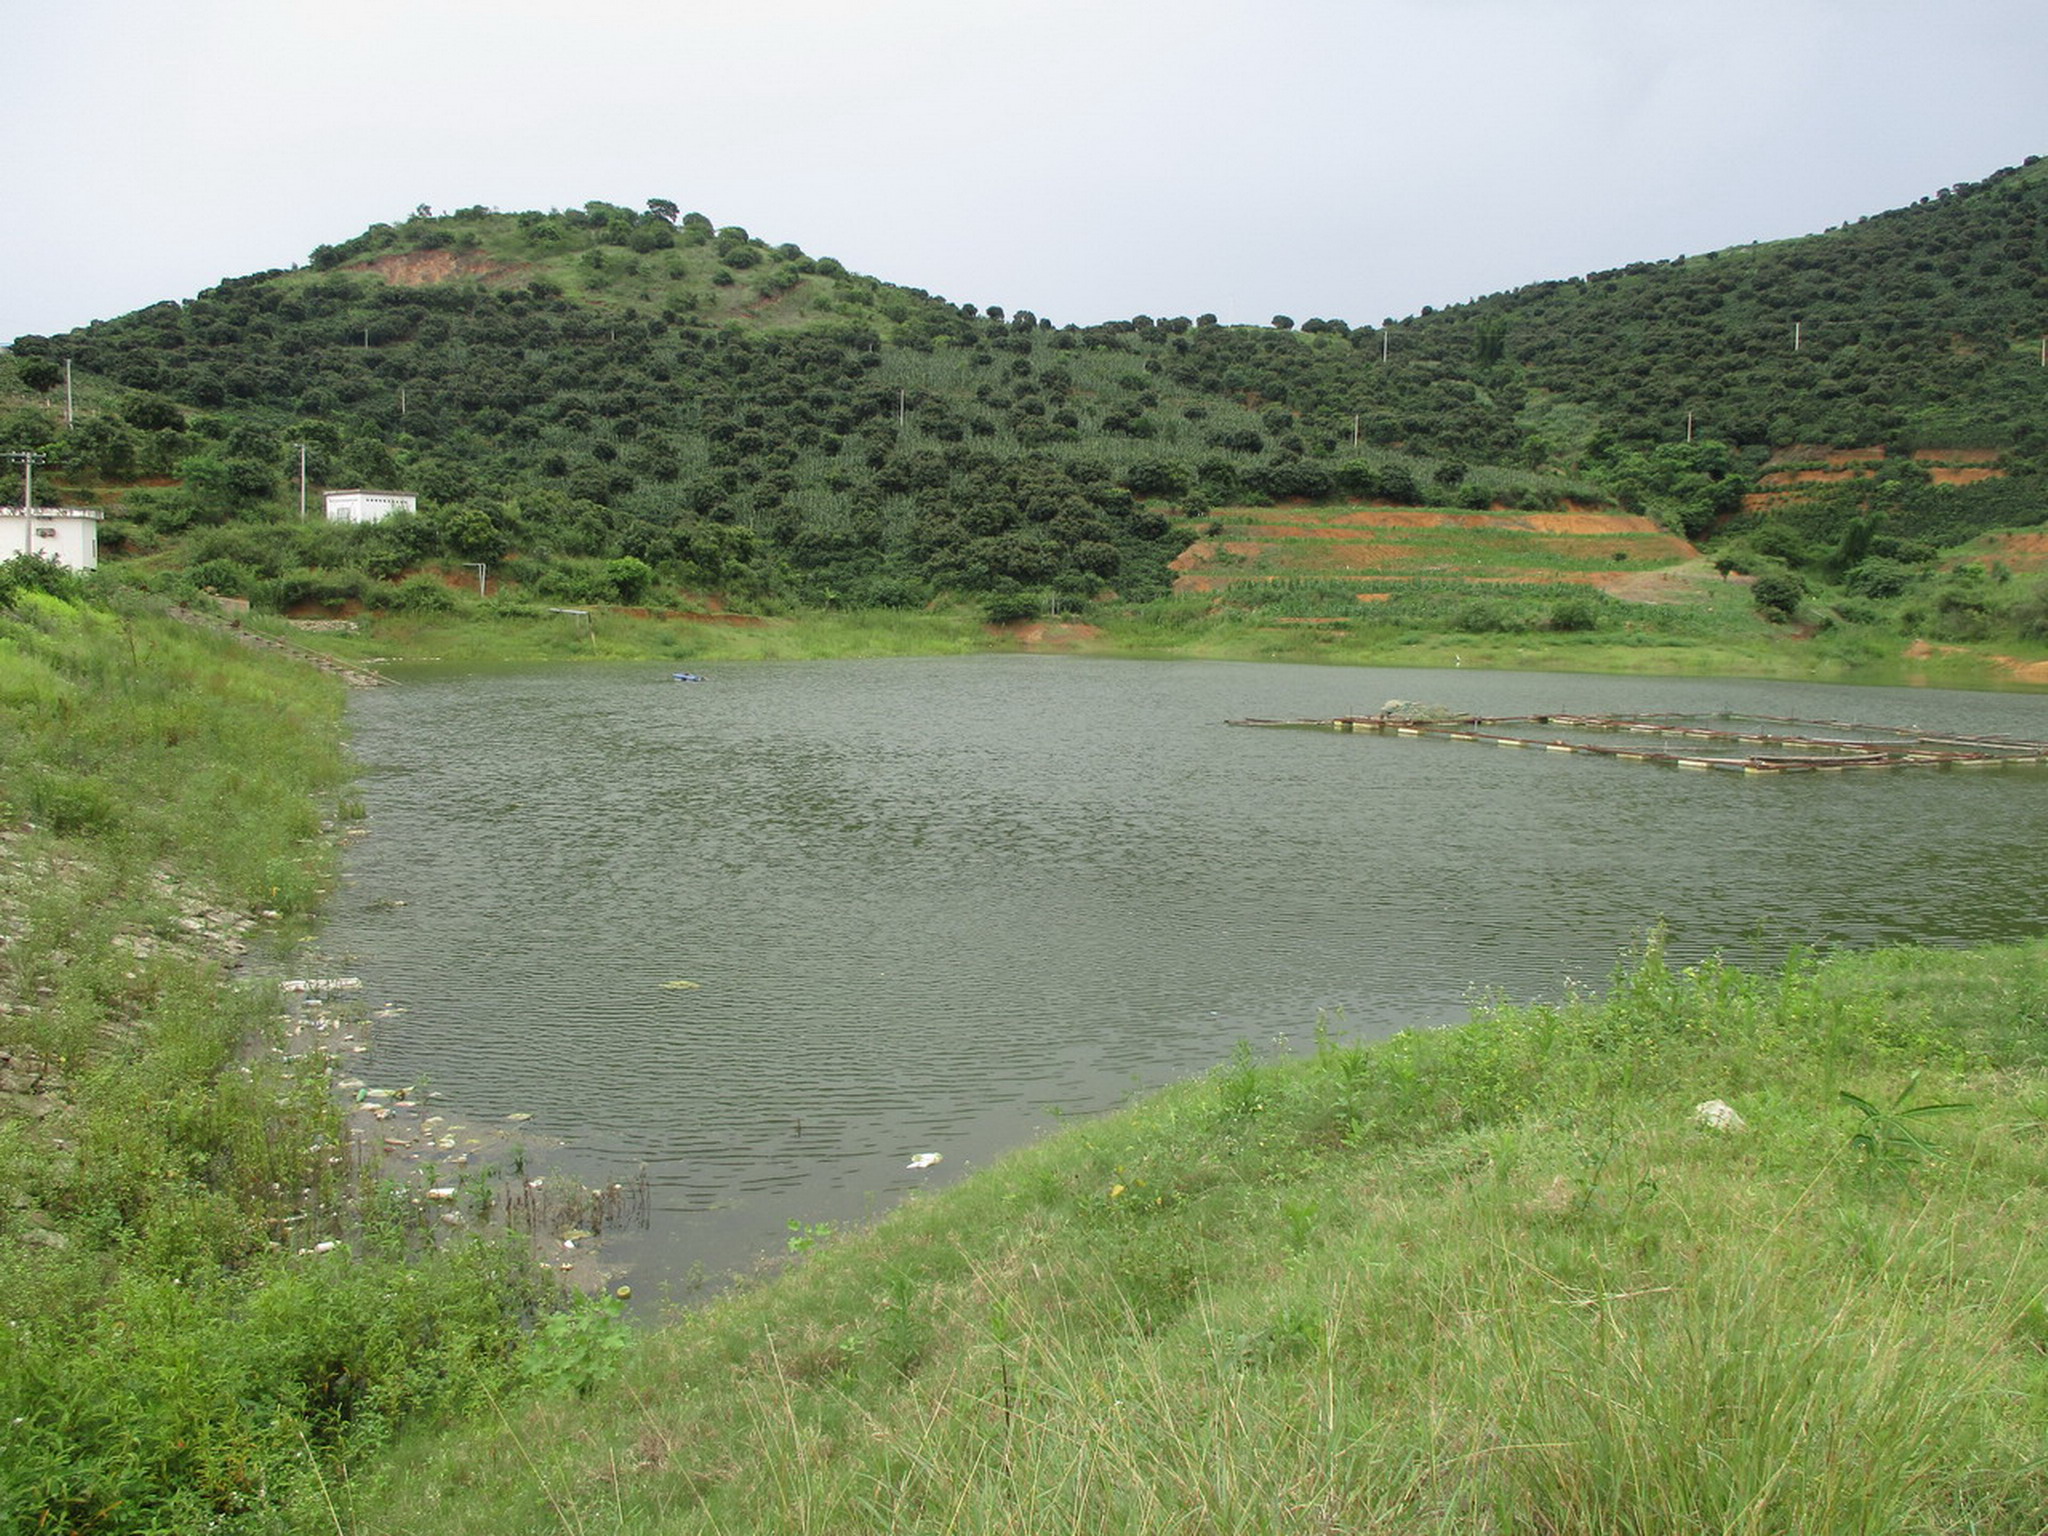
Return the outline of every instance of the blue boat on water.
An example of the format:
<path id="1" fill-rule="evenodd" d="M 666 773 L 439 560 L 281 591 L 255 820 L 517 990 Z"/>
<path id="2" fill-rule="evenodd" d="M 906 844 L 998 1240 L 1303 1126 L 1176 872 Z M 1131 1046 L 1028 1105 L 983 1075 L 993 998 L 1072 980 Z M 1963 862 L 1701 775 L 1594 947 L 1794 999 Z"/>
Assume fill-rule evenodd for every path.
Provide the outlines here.
<path id="1" fill-rule="evenodd" d="M 690 672 L 677 672 L 672 674 L 672 679 L 678 682 L 697 683 L 705 680 L 702 675 Z"/>

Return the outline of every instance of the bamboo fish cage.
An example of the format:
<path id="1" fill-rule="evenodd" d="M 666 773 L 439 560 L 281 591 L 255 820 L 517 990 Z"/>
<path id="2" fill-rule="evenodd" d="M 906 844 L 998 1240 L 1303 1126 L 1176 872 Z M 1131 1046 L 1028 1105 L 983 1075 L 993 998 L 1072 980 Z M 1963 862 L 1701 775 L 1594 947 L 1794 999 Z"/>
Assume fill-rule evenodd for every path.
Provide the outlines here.
<path id="1" fill-rule="evenodd" d="M 1401 737 L 1484 743 L 1505 747 L 1594 756 L 1694 770 L 1770 774 L 1793 772 L 1833 772 L 1894 767 L 1963 768 L 1998 766 L 2048 766 L 2048 743 L 1995 735 L 1964 735 L 1838 721 L 1727 713 L 1704 715 L 1656 714 L 1622 715 L 1542 714 L 1507 716 L 1460 716 L 1391 700 L 1380 713 L 1322 719 L 1243 719 L 1226 722 L 1234 726 L 1362 731 Z"/>

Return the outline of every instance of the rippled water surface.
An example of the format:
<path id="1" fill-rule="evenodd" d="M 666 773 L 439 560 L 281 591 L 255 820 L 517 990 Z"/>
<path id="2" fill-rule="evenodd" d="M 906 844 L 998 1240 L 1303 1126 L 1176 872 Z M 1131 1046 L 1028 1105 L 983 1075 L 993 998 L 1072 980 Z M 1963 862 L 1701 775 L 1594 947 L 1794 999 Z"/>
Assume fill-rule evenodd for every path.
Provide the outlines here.
<path id="1" fill-rule="evenodd" d="M 650 1175 L 655 1224 L 629 1251 L 644 1277 L 724 1271 L 781 1246 L 786 1221 L 846 1220 L 985 1161 L 1063 1112 L 1084 1113 L 1222 1061 L 1239 1041 L 1306 1043 L 1320 1014 L 1360 1037 L 1455 1019 L 1482 993 L 1530 1000 L 1601 978 L 1659 917 L 1681 951 L 1773 963 L 1792 944 L 1991 940 L 2040 933 L 2048 840 L 2048 771 L 2017 769 L 1741 777 L 1437 741 L 1225 727 L 1225 719 L 1370 712 L 1396 696 L 1478 713 L 1732 710 L 2048 738 L 2048 698 L 1712 681 L 986 657 L 721 667 L 703 684 L 677 684 L 656 664 L 417 675 L 356 700 L 353 717 L 372 834 L 352 851 L 327 941 L 398 1015 L 379 1026 L 364 1074 L 384 1083 L 430 1081 L 448 1113 L 488 1120 L 523 1111 L 587 1179 Z M 945 1155 L 931 1174 L 903 1167 L 924 1150 Z"/>

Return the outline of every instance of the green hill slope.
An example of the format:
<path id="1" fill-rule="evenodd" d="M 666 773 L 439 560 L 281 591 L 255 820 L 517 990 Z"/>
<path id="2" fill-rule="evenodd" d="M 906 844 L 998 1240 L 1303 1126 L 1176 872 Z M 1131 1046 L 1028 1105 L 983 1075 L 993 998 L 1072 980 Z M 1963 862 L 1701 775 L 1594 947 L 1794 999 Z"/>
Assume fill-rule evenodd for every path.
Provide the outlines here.
<path id="1" fill-rule="evenodd" d="M 315 251 L 307 268 L 235 278 L 197 297 L 14 346 L 15 410 L 0 422 L 7 447 L 49 447 L 57 489 L 115 509 L 114 548 L 138 553 L 202 527 L 286 516 L 300 448 L 313 486 L 404 486 L 423 495 L 420 523 L 333 534 L 301 551 L 217 540 L 207 551 L 209 585 L 262 598 L 344 597 L 432 557 L 517 563 L 506 574 L 555 601 L 631 599 L 653 580 L 814 605 L 907 606 L 947 593 L 1021 604 L 1163 597 L 1180 554 L 1211 509 L 1306 501 L 1550 512 L 1605 501 L 1697 538 L 1737 512 L 1770 450 L 1800 443 L 1990 450 L 1986 481 L 1862 495 L 1754 554 L 1821 574 L 1848 521 L 1880 512 L 1891 542 L 1935 548 L 2048 514 L 2048 372 L 2039 365 L 2048 172 L 2032 163 L 1822 235 L 1553 281 L 1372 328 L 1321 318 L 1257 328 L 1151 315 L 1081 326 L 945 302 L 655 201 L 645 213 L 596 202 L 564 213 L 427 212 Z M 81 419 L 66 431 L 49 405 L 60 357 L 75 360 Z M 296 573 L 290 592 L 257 588 Z"/>
<path id="2" fill-rule="evenodd" d="M 1631 266 L 1564 282 L 1546 282 L 1404 323 L 1396 334 L 1421 355 L 1454 362 L 1491 353 L 1516 366 L 1532 391 L 1569 402 L 1630 442 L 1673 441 L 1687 433 L 1755 445 L 1898 443 L 2038 450 L 2048 446 L 2048 397 L 2041 368 L 2042 300 L 2048 297 L 2048 164 L 2031 163 L 1816 236 Z"/>

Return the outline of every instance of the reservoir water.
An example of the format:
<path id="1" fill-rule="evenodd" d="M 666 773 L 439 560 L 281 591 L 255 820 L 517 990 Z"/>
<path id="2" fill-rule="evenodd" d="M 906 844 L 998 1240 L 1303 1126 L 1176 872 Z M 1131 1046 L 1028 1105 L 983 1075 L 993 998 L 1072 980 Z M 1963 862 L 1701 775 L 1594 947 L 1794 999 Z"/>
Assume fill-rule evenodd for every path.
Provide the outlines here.
<path id="1" fill-rule="evenodd" d="M 357 1068 L 372 1083 L 432 1085 L 443 1114 L 486 1124 L 515 1113 L 587 1182 L 648 1176 L 653 1225 L 625 1248 L 640 1283 L 732 1270 L 783 1246 L 787 1224 L 852 1220 L 974 1168 L 1064 1115 L 1092 1113 L 1225 1060 L 1240 1040 L 1266 1051 L 1308 1044 L 1318 1023 L 1359 1039 L 1457 1020 L 1485 996 L 1534 1001 L 1600 982 L 1656 922 L 1668 923 L 1675 954 L 1774 965 L 1794 946 L 1985 942 L 2042 933 L 2048 850 L 2048 769 L 1916 770 L 1753 777 L 1378 735 L 1232 729 L 1226 719 L 1369 713 L 1396 697 L 1473 713 L 1734 711 L 2048 739 L 2048 697 L 1742 682 L 1012 657 L 728 665 L 689 685 L 652 663 L 444 673 L 419 668 L 352 705 L 370 835 L 351 850 L 325 938 L 378 1004 L 396 1005 Z"/>

